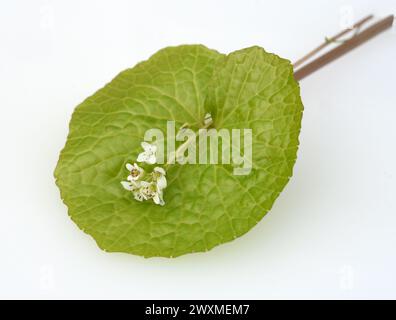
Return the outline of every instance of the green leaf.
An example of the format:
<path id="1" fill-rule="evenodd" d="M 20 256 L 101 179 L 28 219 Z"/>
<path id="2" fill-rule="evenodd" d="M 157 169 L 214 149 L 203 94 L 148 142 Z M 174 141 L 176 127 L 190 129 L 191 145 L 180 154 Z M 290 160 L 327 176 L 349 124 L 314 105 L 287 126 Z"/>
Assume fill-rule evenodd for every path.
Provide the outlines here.
<path id="1" fill-rule="evenodd" d="M 254 47 L 237 51 L 226 56 L 200 45 L 189 45 L 162 49 L 148 60 L 122 72 L 108 84 L 78 106 L 72 116 L 69 135 L 55 171 L 56 182 L 73 221 L 83 230 L 92 236 L 103 250 L 128 253 L 149 257 L 155 256 L 174 257 L 188 253 L 205 251 L 242 235 L 252 228 L 268 211 L 290 178 L 296 157 L 302 112 L 298 83 L 294 80 L 292 66 L 288 61 L 266 52 L 262 48 Z M 126 178 L 125 163 L 134 161 L 141 150 L 140 143 L 143 139 L 145 131 L 151 128 L 158 128 L 166 132 L 166 121 L 175 120 L 178 127 L 188 122 L 192 128 L 198 128 L 207 110 L 212 113 L 215 128 L 251 128 L 253 133 L 253 167 L 249 175 L 233 175 L 233 165 L 171 165 L 167 172 L 168 186 L 164 193 L 165 206 L 158 206 L 150 202 L 137 202 L 121 187 L 120 182 Z"/>

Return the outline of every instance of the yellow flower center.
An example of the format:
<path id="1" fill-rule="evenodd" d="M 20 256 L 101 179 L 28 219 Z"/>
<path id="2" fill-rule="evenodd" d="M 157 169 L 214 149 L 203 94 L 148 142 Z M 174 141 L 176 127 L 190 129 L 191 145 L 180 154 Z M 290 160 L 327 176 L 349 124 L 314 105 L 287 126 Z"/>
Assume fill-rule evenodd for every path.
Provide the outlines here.
<path id="1" fill-rule="evenodd" d="M 130 171 L 132 177 L 136 177 L 139 176 L 139 170 L 135 169 L 132 169 L 131 172 Z"/>

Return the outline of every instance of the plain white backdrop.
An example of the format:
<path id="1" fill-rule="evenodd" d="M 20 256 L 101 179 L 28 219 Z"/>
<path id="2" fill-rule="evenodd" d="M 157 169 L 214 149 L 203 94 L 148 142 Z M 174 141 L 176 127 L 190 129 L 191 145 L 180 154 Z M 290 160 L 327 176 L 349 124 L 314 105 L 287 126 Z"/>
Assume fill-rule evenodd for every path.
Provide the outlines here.
<path id="1" fill-rule="evenodd" d="M 392 0 L 302 1 L 217 0 L 119 1 L 2 1 L 0 5 L 0 132 L 1 146 L 0 169 L 0 298 L 128 298 L 132 299 L 179 298 L 333 298 L 396 298 L 396 81 L 396 29 L 388 31 L 302 81 L 301 89 L 305 110 L 301 135 L 301 145 L 294 176 L 267 216 L 249 233 L 233 242 L 217 247 L 208 253 L 188 255 L 174 259 L 146 259 L 130 255 L 105 253 L 69 219 L 54 182 L 53 171 L 68 131 L 68 122 L 75 106 L 109 81 L 119 72 L 145 59 L 162 47 L 188 43 L 201 43 L 225 53 L 252 45 L 258 45 L 293 61 L 340 29 L 346 12 L 352 12 L 356 20 L 372 12 L 379 17 L 396 13 L 396 2 Z"/>

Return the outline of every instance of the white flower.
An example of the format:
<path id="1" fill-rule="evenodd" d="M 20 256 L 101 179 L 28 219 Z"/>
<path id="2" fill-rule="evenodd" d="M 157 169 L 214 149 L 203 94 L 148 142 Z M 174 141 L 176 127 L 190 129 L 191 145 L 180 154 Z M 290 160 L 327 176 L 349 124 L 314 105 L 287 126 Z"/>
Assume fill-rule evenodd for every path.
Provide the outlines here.
<path id="1" fill-rule="evenodd" d="M 153 170 L 153 178 L 156 183 L 159 190 L 162 190 L 167 187 L 167 183 L 166 176 L 165 178 L 166 173 L 164 169 L 160 167 L 155 167 Z"/>
<path id="2" fill-rule="evenodd" d="M 127 162 L 126 167 L 129 172 L 129 174 L 126 181 L 121 181 L 123 188 L 131 192 L 136 200 L 141 202 L 145 200 L 153 200 L 154 203 L 160 205 L 164 205 L 165 203 L 163 199 L 163 189 L 167 188 L 166 171 L 161 167 L 155 167 L 151 173 L 146 177 L 148 177 L 147 181 L 142 180 L 146 175 L 143 169 L 135 163 L 133 165 Z M 142 142 L 141 144 L 145 152 L 140 153 L 137 159 L 138 162 L 145 162 L 151 164 L 156 163 L 156 155 L 157 147 L 146 142 Z"/>
<path id="3" fill-rule="evenodd" d="M 140 153 L 138 156 L 137 161 L 140 162 L 145 162 L 149 164 L 155 164 L 156 162 L 156 155 L 157 147 L 146 142 L 142 142 L 141 145 L 144 150 L 144 152 Z"/>
<path id="4" fill-rule="evenodd" d="M 148 200 L 152 199 L 155 204 L 164 205 L 165 203 L 163 199 L 163 195 L 162 188 L 161 190 L 155 182 L 140 181 L 140 188 L 134 192 L 135 199 L 139 201 Z"/>
<path id="5" fill-rule="evenodd" d="M 130 171 L 130 175 L 127 178 L 127 180 L 132 181 L 136 181 L 140 179 L 144 172 L 144 170 L 135 163 L 132 165 L 129 163 L 127 163 L 126 166 L 127 170 Z"/>

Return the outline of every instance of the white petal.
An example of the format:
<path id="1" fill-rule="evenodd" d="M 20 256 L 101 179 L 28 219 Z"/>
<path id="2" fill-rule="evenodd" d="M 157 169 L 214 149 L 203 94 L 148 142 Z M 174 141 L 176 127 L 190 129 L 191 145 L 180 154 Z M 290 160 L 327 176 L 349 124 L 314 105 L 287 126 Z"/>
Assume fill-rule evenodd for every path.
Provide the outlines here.
<path id="1" fill-rule="evenodd" d="M 167 174 L 166 173 L 165 170 L 161 167 L 156 167 L 152 170 L 159 173 L 163 175 Z"/>
<path id="2" fill-rule="evenodd" d="M 157 180 L 157 188 L 161 190 L 167 187 L 167 181 L 165 177 L 166 176 L 160 176 Z"/>
<path id="3" fill-rule="evenodd" d="M 142 148 L 146 151 L 150 150 L 151 146 L 152 145 L 146 142 L 144 140 L 141 144 Z"/>
<path id="4" fill-rule="evenodd" d="M 146 159 L 148 160 L 144 161 L 150 164 L 155 164 L 156 162 L 156 156 L 153 154 L 152 154 Z"/>
<path id="5" fill-rule="evenodd" d="M 143 152 L 139 154 L 137 160 L 139 162 L 146 162 L 147 160 L 147 156 L 146 152 Z"/>
<path id="6" fill-rule="evenodd" d="M 152 153 L 156 153 L 157 149 L 157 146 L 155 145 L 150 145 L 150 149 L 149 149 Z"/>
<path id="7" fill-rule="evenodd" d="M 157 193 L 156 193 L 154 197 L 153 198 L 154 203 L 162 206 L 165 204 L 164 200 L 162 199 L 162 195 L 161 195 Z"/>
<path id="8" fill-rule="evenodd" d="M 141 193 L 137 192 L 135 193 L 134 194 L 134 198 L 139 201 L 143 201 L 144 199 L 143 195 Z"/>
<path id="9" fill-rule="evenodd" d="M 149 198 L 149 196 L 148 195 L 144 193 L 140 193 L 144 200 L 148 200 Z"/>
<path id="10" fill-rule="evenodd" d="M 133 166 L 129 163 L 126 164 L 126 169 L 130 171 L 133 169 Z"/>
<path id="11" fill-rule="evenodd" d="M 146 181 L 141 181 L 140 184 L 142 187 L 146 187 L 150 185 L 150 183 Z"/>
<path id="12" fill-rule="evenodd" d="M 156 145 L 151 144 L 144 141 L 141 144 L 142 148 L 147 152 L 156 152 L 157 148 Z"/>
<path id="13" fill-rule="evenodd" d="M 139 188 L 140 188 L 141 183 L 139 182 L 141 181 L 130 181 L 130 183 L 133 189 L 135 190 Z"/>
<path id="14" fill-rule="evenodd" d="M 126 181 L 121 181 L 122 186 L 127 190 L 130 191 L 132 191 L 133 188 L 132 187 L 130 184 L 130 182 Z"/>
<path id="15" fill-rule="evenodd" d="M 153 200 L 155 204 L 159 204 L 160 202 L 160 200 L 158 194 L 155 194 L 153 198 Z"/>

